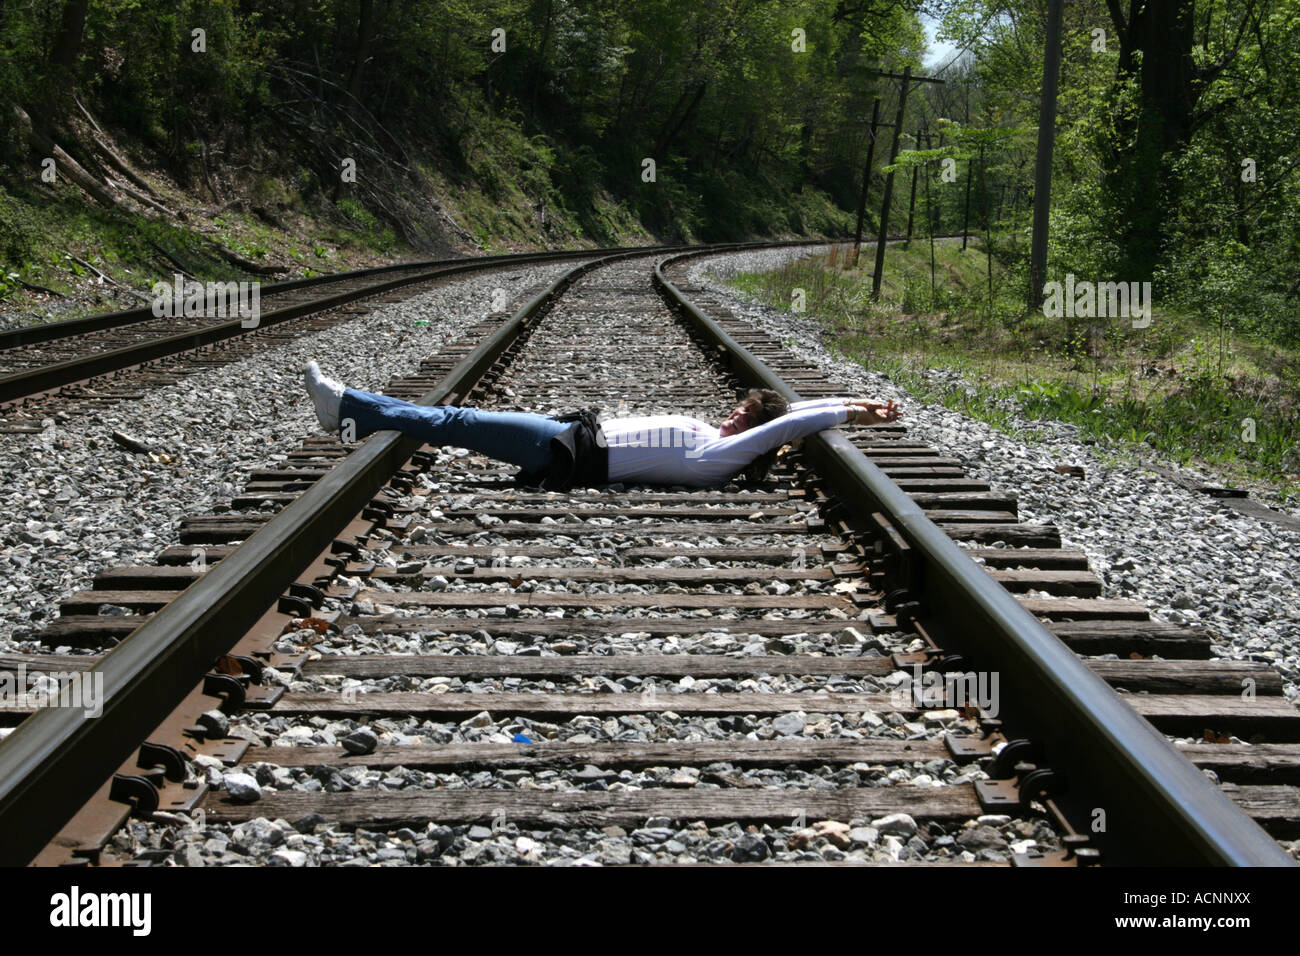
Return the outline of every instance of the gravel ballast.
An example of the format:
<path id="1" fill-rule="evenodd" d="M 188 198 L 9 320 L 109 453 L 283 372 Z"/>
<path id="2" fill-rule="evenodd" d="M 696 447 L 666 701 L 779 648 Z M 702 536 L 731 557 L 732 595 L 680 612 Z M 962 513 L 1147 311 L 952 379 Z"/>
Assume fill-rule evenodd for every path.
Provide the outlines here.
<path id="1" fill-rule="evenodd" d="M 246 470 L 278 460 L 319 429 L 301 388 L 301 368 L 310 357 L 352 386 L 377 389 L 490 312 L 491 291 L 503 286 L 517 307 L 523 291 L 568 268 L 561 265 L 465 280 L 227 368 L 199 373 L 142 401 L 120 403 L 97 417 L 73 418 L 20 441 L 0 443 L 0 467 L 17 477 L 6 492 L 14 518 L 0 525 L 0 634 L 18 628 L 0 649 L 38 650 L 22 631 L 53 617 L 60 597 L 86 586 L 96 569 L 148 562 L 174 539 L 180 517 L 207 511 L 240 489 Z M 154 823 L 132 821 L 112 841 L 116 856 L 171 865 L 359 866 L 442 865 L 611 865 L 635 863 L 1005 862 L 1010 854 L 1058 848 L 1058 838 L 1045 823 L 991 815 L 959 825 L 920 824 L 905 814 L 840 821 L 793 820 L 787 825 L 716 825 L 651 817 L 637 827 L 539 829 L 502 818 L 475 824 L 349 830 L 313 816 L 293 821 L 260 817 L 234 826 L 160 815 Z M 1117 476 L 1098 454 L 1047 423 L 1027 423 L 1049 438 L 1027 445 L 945 409 L 906 402 L 910 432 L 965 459 L 971 472 L 1020 495 L 1023 520 L 1051 521 L 1089 555 L 1112 595 L 1136 597 L 1161 612 L 1160 584 L 1170 578 L 1169 619 L 1206 625 L 1227 656 L 1240 656 L 1232 639 L 1249 622 L 1257 659 L 1278 663 L 1296 696 L 1297 654 L 1294 573 L 1277 553 L 1289 544 L 1220 520 L 1228 551 L 1242 538 L 1261 552 L 1237 572 L 1239 592 L 1257 567 L 1283 576 L 1256 618 L 1254 596 L 1235 595 L 1240 607 L 1231 629 L 1209 615 L 1223 610 L 1216 552 L 1205 554 L 1152 532 L 1186 525 L 1189 536 L 1203 533 L 1193 501 L 1221 520 L 1221 506 L 1134 469 Z M 248 713 L 235 718 L 230 732 L 260 746 L 334 746 L 342 758 L 422 744 L 539 742 L 714 741 L 790 738 L 935 740 L 946 732 L 973 733 L 976 726 L 950 710 L 907 719 L 901 713 L 829 714 L 800 712 L 722 717 L 660 713 L 538 721 L 488 710 L 462 720 L 397 717 L 366 720 Z M 751 786 L 789 790 L 795 819 L 800 793 L 817 789 L 960 786 L 985 776 L 978 766 L 941 759 L 888 765 L 595 767 L 432 770 L 403 767 L 286 767 L 258 761 L 231 767 L 198 757 L 190 771 L 252 807 L 277 792 L 456 790 L 623 791 Z M 354 582 L 378 593 L 366 608 L 330 599 L 345 614 L 334 631 L 285 633 L 279 649 L 345 657 L 357 654 L 673 653 L 873 655 L 906 648 L 858 646 L 831 632 L 763 638 L 725 612 L 703 621 L 700 635 L 653 637 L 650 632 L 596 633 L 546 640 L 518 634 L 496 639 L 484 628 L 491 617 L 582 617 L 595 612 L 468 611 L 455 631 L 366 631 L 352 614 L 420 615 L 384 594 L 409 582 L 377 579 Z M 642 694 L 646 684 L 635 678 L 392 678 L 357 680 L 323 672 L 301 679 L 269 672 L 292 693 L 557 693 Z M 818 364 L 849 393 L 906 398 L 891 382 L 829 356 L 812 321 L 742 302 L 702 273 L 723 263 L 734 272 L 773 268 L 802 248 L 703 260 L 691 278 L 728 295 L 730 307 Z M 683 696 L 714 692 L 889 692 L 900 676 L 833 678 L 757 673 L 752 678 L 659 681 L 654 693 Z M 584 568 L 630 543 L 654 544 L 653 522 L 599 519 L 575 533 L 537 536 L 567 553 L 545 565 Z M 473 507 L 456 483 L 455 464 L 465 453 L 442 450 L 437 471 L 419 481 L 430 525 L 444 510 Z M 106 440 L 113 427 L 144 438 L 177 458 L 167 466 L 122 452 Z M 639 587 L 560 578 L 537 587 L 574 593 L 636 593 Z M 457 541 L 509 550 L 512 538 L 485 530 Z M 1130 535 L 1116 514 L 1140 507 L 1150 520 Z M 1071 480 L 1050 471 L 1061 462 L 1085 465 L 1086 480 Z M 789 581 L 790 594 L 817 594 L 826 583 Z M 442 580 L 457 591 L 493 591 L 482 582 Z M 396 560 L 377 548 L 366 556 L 394 569 Z M 798 620 L 805 611 L 777 611 L 772 619 Z M 201 416 L 194 394 L 215 396 Z M 105 464 L 97 468 L 90 440 L 97 440 Z M 728 544 L 724 535 L 699 546 Z"/>
<path id="2" fill-rule="evenodd" d="M 1207 629 L 1217 656 L 1269 663 L 1281 673 L 1287 698 L 1300 701 L 1300 534 L 1238 512 L 1218 500 L 1190 490 L 1140 465 L 1120 462 L 1103 448 L 1081 442 L 1076 425 L 1028 418 L 1011 408 L 1015 430 L 1035 436 L 1029 442 L 939 405 L 919 403 L 886 377 L 832 355 L 817 320 L 754 303 L 738 296 L 724 281 L 741 273 L 771 270 L 811 250 L 805 247 L 702 259 L 692 265 L 691 281 L 727 298 L 727 306 L 845 386 L 846 393 L 901 401 L 910 437 L 928 442 L 963 461 L 969 474 L 1018 495 L 1022 522 L 1056 524 L 1066 545 L 1085 550 L 1109 597 L 1137 599 L 1147 605 L 1156 619 Z M 1086 477 L 1073 479 L 1052 471 L 1061 464 L 1082 465 Z M 1163 468 L 1197 481 L 1207 477 L 1153 457 Z M 955 372 L 934 371 L 935 380 L 964 382 Z"/>
<path id="3" fill-rule="evenodd" d="M 324 372 L 360 389 L 381 389 L 391 378 L 415 371 L 421 361 L 491 313 L 494 289 L 505 289 L 510 310 L 523 304 L 523 293 L 572 267 L 563 262 L 463 279 L 379 309 L 362 318 L 280 345 L 236 364 L 198 372 L 137 400 L 123 401 L 99 412 L 47 419 L 43 434 L 0 436 L 3 513 L 0 540 L 0 650 L 37 651 L 29 633 L 55 617 L 60 600 L 88 585 L 95 572 L 118 565 L 152 564 L 157 551 L 174 542 L 181 518 L 206 512 L 241 489 L 247 471 L 282 461 L 306 436 L 321 434 L 301 380 L 306 361 L 317 358 Z M 166 465 L 120 449 L 109 437 L 115 428 L 173 457 Z"/>

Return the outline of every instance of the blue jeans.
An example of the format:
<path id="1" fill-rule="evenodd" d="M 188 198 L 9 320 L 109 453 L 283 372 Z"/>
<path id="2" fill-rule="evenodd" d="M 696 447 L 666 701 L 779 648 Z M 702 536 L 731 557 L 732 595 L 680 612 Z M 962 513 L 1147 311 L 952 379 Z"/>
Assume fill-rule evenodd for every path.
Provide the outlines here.
<path id="1" fill-rule="evenodd" d="M 352 418 L 358 440 L 379 430 L 395 430 L 412 437 L 418 437 L 432 445 L 461 447 L 520 467 L 527 471 L 538 471 L 548 466 L 551 460 L 550 439 L 571 426 L 540 414 L 489 410 L 454 406 L 423 406 L 379 394 L 364 392 L 348 388 L 341 401 L 339 416 L 341 425 Z"/>

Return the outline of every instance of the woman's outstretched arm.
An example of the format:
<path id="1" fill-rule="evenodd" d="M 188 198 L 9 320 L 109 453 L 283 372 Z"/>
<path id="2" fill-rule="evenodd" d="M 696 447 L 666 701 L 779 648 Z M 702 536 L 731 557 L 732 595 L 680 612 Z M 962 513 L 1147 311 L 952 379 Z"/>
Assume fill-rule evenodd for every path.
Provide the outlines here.
<path id="1" fill-rule="evenodd" d="M 688 449 L 685 456 L 687 460 L 696 459 L 691 467 L 701 477 L 717 482 L 726 481 L 747 467 L 759 456 L 786 443 L 826 429 L 849 420 L 850 410 L 848 406 L 838 405 L 794 411 L 740 433 L 711 441 L 695 449 Z"/>
<path id="2" fill-rule="evenodd" d="M 860 405 L 831 403 L 821 407 L 801 408 L 735 435 L 711 441 L 697 448 L 686 450 L 686 460 L 694 459 L 691 468 L 700 484 L 716 483 L 728 480 L 747 467 L 761 455 L 785 444 L 846 422 L 869 424 L 884 420 L 878 412 Z M 889 408 L 890 421 L 898 417 L 898 409 L 891 404 L 880 408 Z"/>
<path id="3" fill-rule="evenodd" d="M 901 414 L 892 400 L 884 403 L 864 397 L 857 398 L 847 397 L 845 398 L 820 398 L 791 403 L 788 408 L 790 412 L 808 409 L 832 407 L 842 405 L 863 407 L 877 412 L 874 419 L 857 420 L 862 424 L 873 424 L 894 421 Z"/>

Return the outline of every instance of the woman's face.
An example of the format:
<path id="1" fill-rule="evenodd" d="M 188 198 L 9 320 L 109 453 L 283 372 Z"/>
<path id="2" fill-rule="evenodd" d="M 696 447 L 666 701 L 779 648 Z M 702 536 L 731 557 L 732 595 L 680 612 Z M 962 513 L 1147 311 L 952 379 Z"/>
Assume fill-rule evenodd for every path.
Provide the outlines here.
<path id="1" fill-rule="evenodd" d="M 720 426 L 719 433 L 721 437 L 726 437 L 743 432 L 753 425 L 752 413 L 747 405 L 742 404 L 736 407 Z"/>

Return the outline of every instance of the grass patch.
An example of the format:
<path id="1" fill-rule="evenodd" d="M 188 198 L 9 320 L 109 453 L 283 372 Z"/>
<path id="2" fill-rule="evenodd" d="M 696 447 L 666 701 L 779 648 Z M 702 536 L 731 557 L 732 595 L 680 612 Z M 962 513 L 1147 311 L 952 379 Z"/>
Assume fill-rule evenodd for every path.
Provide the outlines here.
<path id="1" fill-rule="evenodd" d="M 1029 417 L 1079 425 L 1084 440 L 1131 451 L 1153 447 L 1177 462 L 1211 467 L 1227 482 L 1259 484 L 1286 501 L 1300 499 L 1300 350 L 1230 330 L 1214 315 L 1154 310 L 1149 328 L 1137 329 L 1123 319 L 1070 320 L 1029 313 L 1012 294 L 1019 277 L 1001 276 L 994 262 L 994 297 L 988 297 L 988 259 L 974 241 L 964 252 L 957 241 L 936 242 L 933 293 L 928 242 L 889 246 L 879 302 L 870 300 L 872 256 L 853 264 L 848 246 L 791 262 L 772 272 L 743 274 L 730 281 L 734 288 L 763 303 L 788 310 L 797 307 L 801 289 L 806 312 L 830 332 L 825 341 L 842 356 L 889 376 L 919 399 L 938 403 L 1011 432 L 1016 410 Z M 936 381 L 924 373 L 931 368 L 961 372 L 966 385 Z"/>
<path id="2" fill-rule="evenodd" d="M 255 263 L 282 263 L 288 269 L 280 278 L 307 276 L 389 261 L 404 249 L 392 230 L 351 199 L 342 199 L 337 219 L 352 228 L 310 217 L 312 239 L 304 240 L 296 228 L 302 217 L 284 229 L 275 228 L 248 211 L 235 208 L 204 218 L 192 212 L 188 223 L 129 216 L 91 204 L 73 187 L 61 182 L 47 189 L 20 185 L 0 186 L 0 311 L 9 325 L 48 322 L 145 304 L 126 290 L 147 296 L 154 281 L 170 281 L 179 266 L 201 281 L 225 281 L 239 271 L 215 252 L 210 240 Z M 60 297 L 33 294 L 32 286 L 52 290 Z"/>

